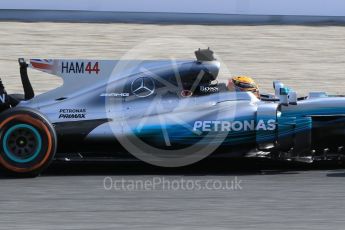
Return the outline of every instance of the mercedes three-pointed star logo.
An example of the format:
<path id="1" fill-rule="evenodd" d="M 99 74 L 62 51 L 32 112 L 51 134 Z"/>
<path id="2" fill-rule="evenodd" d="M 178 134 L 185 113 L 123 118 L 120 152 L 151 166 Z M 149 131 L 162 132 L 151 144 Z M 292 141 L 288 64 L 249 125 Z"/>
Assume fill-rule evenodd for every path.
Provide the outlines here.
<path id="1" fill-rule="evenodd" d="M 153 94 L 155 90 L 155 84 L 152 78 L 148 77 L 140 77 L 133 81 L 131 85 L 131 89 L 132 93 L 138 97 L 147 97 Z"/>

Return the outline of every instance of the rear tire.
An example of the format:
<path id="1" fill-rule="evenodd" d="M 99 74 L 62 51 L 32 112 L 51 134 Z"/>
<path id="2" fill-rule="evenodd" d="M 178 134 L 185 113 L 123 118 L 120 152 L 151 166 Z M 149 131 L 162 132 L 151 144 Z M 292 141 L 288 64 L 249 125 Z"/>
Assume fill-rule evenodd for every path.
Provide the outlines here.
<path id="1" fill-rule="evenodd" d="M 7 111 L 0 116 L 0 164 L 8 174 L 18 177 L 37 177 L 45 168 L 49 166 L 55 155 L 57 143 L 56 133 L 51 123 L 40 113 L 32 109 L 22 108 L 16 108 Z"/>

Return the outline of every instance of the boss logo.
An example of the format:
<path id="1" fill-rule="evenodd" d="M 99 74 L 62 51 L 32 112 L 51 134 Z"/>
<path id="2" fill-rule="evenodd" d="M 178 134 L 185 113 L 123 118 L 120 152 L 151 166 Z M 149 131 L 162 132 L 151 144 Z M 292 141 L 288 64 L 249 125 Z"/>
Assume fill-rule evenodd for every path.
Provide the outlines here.
<path id="1" fill-rule="evenodd" d="M 200 91 L 204 93 L 214 93 L 219 92 L 219 88 L 218 87 L 204 86 L 200 86 Z"/>

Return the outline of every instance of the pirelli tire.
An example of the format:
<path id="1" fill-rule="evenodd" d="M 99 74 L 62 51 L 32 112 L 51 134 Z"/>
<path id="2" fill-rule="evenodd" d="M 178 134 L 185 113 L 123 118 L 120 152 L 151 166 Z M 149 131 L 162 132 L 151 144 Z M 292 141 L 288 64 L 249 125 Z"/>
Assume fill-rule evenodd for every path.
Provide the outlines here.
<path id="1" fill-rule="evenodd" d="M 36 110 L 25 108 L 15 108 L 7 111 L 0 115 L 0 165 L 9 175 L 19 177 L 36 177 L 45 169 L 50 165 L 56 152 L 57 142 L 56 133 L 53 126 L 46 117 Z"/>

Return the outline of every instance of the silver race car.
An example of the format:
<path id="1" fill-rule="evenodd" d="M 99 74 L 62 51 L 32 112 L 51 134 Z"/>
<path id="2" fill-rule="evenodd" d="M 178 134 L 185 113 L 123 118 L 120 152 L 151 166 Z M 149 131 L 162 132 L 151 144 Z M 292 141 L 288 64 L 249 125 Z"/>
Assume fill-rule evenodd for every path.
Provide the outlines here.
<path id="1" fill-rule="evenodd" d="M 7 94 L 4 86 L 0 84 L 0 165 L 8 172 L 20 176 L 36 176 L 54 160 L 72 161 L 77 160 L 140 160 L 159 166 L 174 167 L 189 165 L 209 157 L 222 158 L 237 157 L 261 157 L 309 162 L 322 159 L 341 158 L 344 153 L 345 123 L 345 98 L 341 96 L 331 96 L 321 92 L 310 93 L 308 97 L 298 98 L 296 93 L 279 82 L 274 82 L 275 94 L 259 99 L 250 92 L 231 92 L 221 83 L 217 82 L 220 64 L 214 57 L 212 50 L 196 50 L 196 60 L 81 60 L 19 59 L 21 78 L 25 94 Z M 63 78 L 63 85 L 51 91 L 35 96 L 27 74 L 28 68 L 42 71 Z"/>

